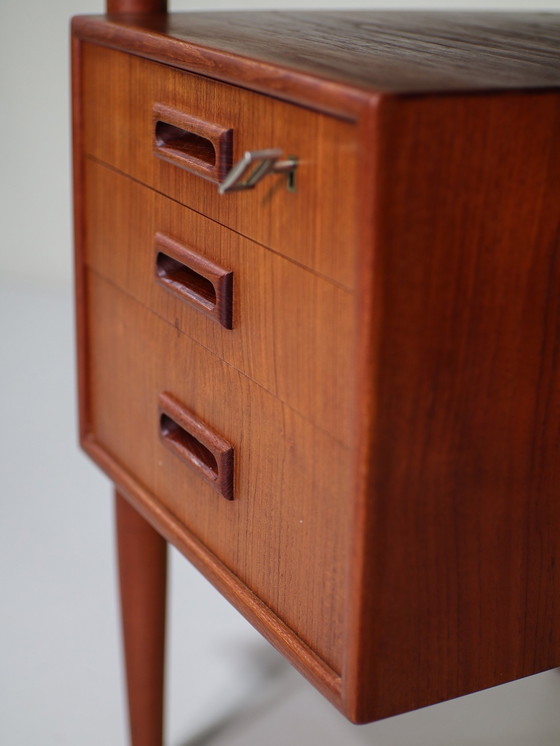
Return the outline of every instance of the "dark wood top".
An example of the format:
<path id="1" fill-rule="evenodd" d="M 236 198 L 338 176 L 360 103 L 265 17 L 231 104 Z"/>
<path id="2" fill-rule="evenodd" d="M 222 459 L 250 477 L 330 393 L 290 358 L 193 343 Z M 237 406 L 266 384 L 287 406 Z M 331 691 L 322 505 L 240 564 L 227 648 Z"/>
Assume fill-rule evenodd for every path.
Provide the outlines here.
<path id="1" fill-rule="evenodd" d="M 238 82 L 246 78 L 250 63 L 253 87 L 269 90 L 271 85 L 289 90 L 295 75 L 300 83 L 350 87 L 357 92 L 410 94 L 560 87 L 560 13 L 360 11 L 240 11 L 236 12 L 191 12 L 141 16 L 79 17 L 73 21 L 77 36 L 132 51 L 138 54 L 209 75 Z"/>

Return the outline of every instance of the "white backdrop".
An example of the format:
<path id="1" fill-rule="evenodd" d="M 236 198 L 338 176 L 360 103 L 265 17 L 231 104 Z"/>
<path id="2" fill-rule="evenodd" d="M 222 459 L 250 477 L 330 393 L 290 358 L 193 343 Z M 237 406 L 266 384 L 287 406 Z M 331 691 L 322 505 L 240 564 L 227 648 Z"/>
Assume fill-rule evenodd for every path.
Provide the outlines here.
<path id="1" fill-rule="evenodd" d="M 68 81 L 68 21 L 72 14 L 104 12 L 102 0 L 0 0 L 0 91 L 1 95 L 0 140 L 0 221 L 2 239 L 0 245 L 0 278 L 31 284 L 68 285 L 71 275 L 71 238 Z M 411 0 L 392 4 L 388 1 L 356 0 L 346 3 L 336 0 L 215 0 L 197 1 L 177 0 L 171 3 L 171 10 L 205 9 L 278 9 L 315 7 L 439 8 L 560 10 L 560 0 L 490 0 Z"/>

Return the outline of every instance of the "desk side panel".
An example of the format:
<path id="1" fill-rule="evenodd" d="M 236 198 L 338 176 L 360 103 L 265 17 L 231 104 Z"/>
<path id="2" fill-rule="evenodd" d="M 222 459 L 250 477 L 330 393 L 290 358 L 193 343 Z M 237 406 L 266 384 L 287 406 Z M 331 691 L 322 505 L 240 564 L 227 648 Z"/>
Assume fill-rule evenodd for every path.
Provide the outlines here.
<path id="1" fill-rule="evenodd" d="M 560 549 L 560 386 L 560 265 L 558 258 L 560 228 L 560 97 L 559 93 L 387 98 L 380 109 L 374 268 L 369 281 L 378 314 L 369 337 L 375 358 L 368 391 L 375 413 L 365 468 L 369 474 L 358 539 L 363 547 L 362 584 L 355 592 L 350 634 L 352 641 L 346 696 L 350 713 L 358 722 L 386 717 L 542 671 L 560 664 L 560 577 L 557 559 Z"/>

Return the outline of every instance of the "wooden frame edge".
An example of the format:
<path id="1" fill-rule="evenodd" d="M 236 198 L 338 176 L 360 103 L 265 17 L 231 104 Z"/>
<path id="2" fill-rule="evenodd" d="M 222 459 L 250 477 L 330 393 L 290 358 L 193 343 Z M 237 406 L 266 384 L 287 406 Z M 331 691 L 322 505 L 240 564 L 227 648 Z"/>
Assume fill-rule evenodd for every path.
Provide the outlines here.
<path id="1" fill-rule="evenodd" d="M 88 334 L 84 247 L 85 241 L 84 170 L 83 158 L 82 95 L 82 41 L 72 33 L 71 38 L 71 78 L 72 146 L 73 210 L 73 225 L 74 245 L 73 256 L 76 359 L 78 402 L 78 427 L 80 440 L 85 437 L 90 419 L 87 391 L 88 376 L 86 354 Z"/>
<path id="2" fill-rule="evenodd" d="M 232 52 L 225 52 L 195 43 L 167 37 L 163 34 L 126 24 L 126 16 L 120 21 L 114 17 L 85 15 L 72 18 L 72 30 L 74 35 L 83 41 L 104 46 L 175 67 L 183 70 L 271 96 L 295 104 L 350 121 L 355 121 L 365 103 L 372 95 L 371 91 L 344 83 L 333 82 L 328 79 L 275 64 L 243 57 Z"/>
<path id="3" fill-rule="evenodd" d="M 371 705 L 366 706 L 364 700 L 365 683 L 362 679 L 363 650 L 368 647 L 363 641 L 372 633 L 364 627 L 363 602 L 364 589 L 367 585 L 367 569 L 366 564 L 369 520 L 368 516 L 372 506 L 369 493 L 369 459 L 375 419 L 375 384 L 370 375 L 375 369 L 376 347 L 382 309 L 382 287 L 376 272 L 376 237 L 375 232 L 378 184 L 376 180 L 379 140 L 377 134 L 380 108 L 387 99 L 393 98 L 392 94 L 376 94 L 371 96 L 358 121 L 360 143 L 366 158 L 359 171 L 357 192 L 362 198 L 358 200 L 355 218 L 360 229 L 357 233 L 360 237 L 361 249 L 356 252 L 358 258 L 356 269 L 358 279 L 355 296 L 355 310 L 357 321 L 355 356 L 357 373 L 355 410 L 356 414 L 354 437 L 354 501 L 349 540 L 350 553 L 348 574 L 346 581 L 347 592 L 345 633 L 342 698 L 346 715 L 353 723 L 365 723 L 373 720 Z M 371 699 L 375 701 L 375 693 L 371 692 Z"/>

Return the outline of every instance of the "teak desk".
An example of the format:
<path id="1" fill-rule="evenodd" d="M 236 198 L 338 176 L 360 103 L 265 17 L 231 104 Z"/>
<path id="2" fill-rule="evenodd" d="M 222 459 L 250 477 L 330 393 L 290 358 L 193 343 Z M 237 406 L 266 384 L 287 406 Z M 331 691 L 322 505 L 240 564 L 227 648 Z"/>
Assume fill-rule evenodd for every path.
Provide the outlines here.
<path id="1" fill-rule="evenodd" d="M 134 746 L 160 744 L 166 540 L 171 542 L 330 700 L 356 723 L 383 718 L 560 665 L 560 134 L 560 21 L 552 14 L 337 12 L 123 14 L 77 18 L 73 21 L 76 247 L 81 442 L 117 486 L 117 520 L 131 721 Z M 247 168 L 234 179 L 230 169 L 245 155 Z"/>

